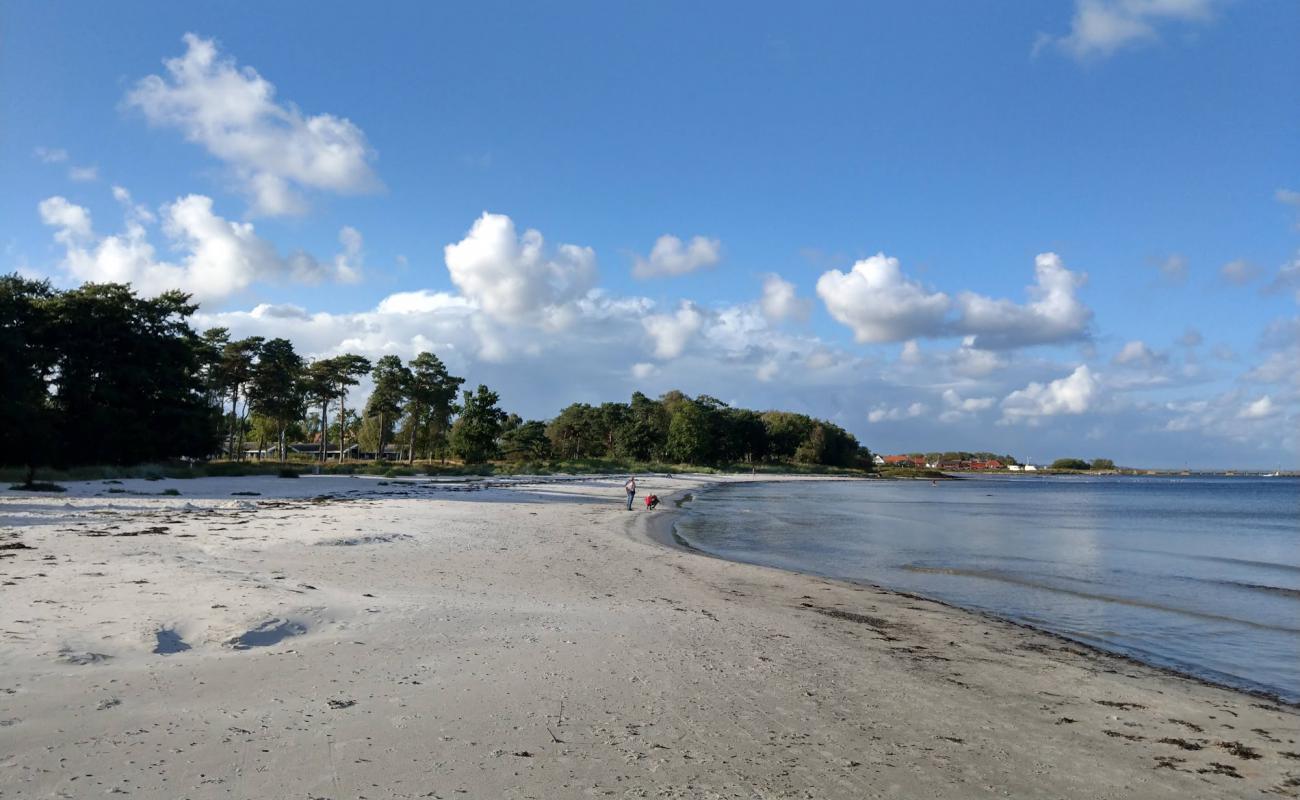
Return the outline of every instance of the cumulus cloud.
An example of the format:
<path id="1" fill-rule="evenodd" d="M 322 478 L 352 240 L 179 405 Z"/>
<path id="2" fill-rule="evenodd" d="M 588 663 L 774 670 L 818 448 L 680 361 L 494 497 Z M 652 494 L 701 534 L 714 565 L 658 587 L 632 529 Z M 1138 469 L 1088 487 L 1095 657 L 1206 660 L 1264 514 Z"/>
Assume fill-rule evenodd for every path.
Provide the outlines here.
<path id="1" fill-rule="evenodd" d="M 505 323 L 544 322 L 560 327 L 570 321 L 572 310 L 568 305 L 582 296 L 594 285 L 597 273 L 595 252 L 590 248 L 562 243 L 551 255 L 547 253 L 543 235 L 531 228 L 519 236 L 511 217 L 484 212 L 461 241 L 445 246 L 445 261 L 452 281 L 466 297 L 475 302 L 491 317 Z"/>
<path id="2" fill-rule="evenodd" d="M 687 244 L 674 235 L 663 235 L 657 239 L 648 257 L 637 257 L 633 269 L 634 276 L 643 279 L 662 276 L 674 276 L 686 274 L 716 265 L 721 257 L 721 245 L 719 239 L 694 236 Z"/>
<path id="3" fill-rule="evenodd" d="M 1262 270 L 1256 265 L 1243 259 L 1237 259 L 1223 265 L 1220 269 L 1220 276 L 1223 281 L 1233 285 L 1240 286 L 1250 283 L 1262 274 Z"/>
<path id="4" fill-rule="evenodd" d="M 897 259 L 880 254 L 858 262 L 848 274 L 832 269 L 818 279 L 817 290 L 831 316 L 852 329 L 858 342 L 881 343 L 926 337 L 931 338 L 966 336 L 969 348 L 988 351 L 1087 339 L 1093 312 L 1076 297 L 1087 276 L 1067 269 L 1058 255 L 1046 252 L 1035 257 L 1035 284 L 1028 287 L 1029 303 L 1023 304 L 964 291 L 954 300 L 943 292 L 931 291 L 903 274 Z"/>
<path id="5" fill-rule="evenodd" d="M 1188 270 L 1188 261 L 1182 254 L 1172 254 L 1153 263 L 1159 274 L 1161 282 L 1170 285 L 1182 285 L 1186 281 Z"/>
<path id="6" fill-rule="evenodd" d="M 880 343 L 901 341 L 918 337 L 940 335 L 952 302 L 943 292 L 932 292 L 903 274 L 898 259 L 879 253 L 871 257 L 856 262 L 848 274 L 834 269 L 823 273 L 816 284 L 816 290 L 832 317 L 853 330 L 856 340 L 861 343 Z"/>
<path id="7" fill-rule="evenodd" d="M 1293 207 L 1297 209 L 1297 217 L 1293 227 L 1297 230 L 1300 230 L 1300 192 L 1295 191 L 1287 188 L 1278 188 L 1275 193 L 1275 199 L 1279 202 Z"/>
<path id="8" fill-rule="evenodd" d="M 33 154 L 35 158 L 43 163 L 50 164 L 64 163 L 68 160 L 69 156 L 66 150 L 59 148 L 51 148 L 39 146 L 34 149 Z"/>
<path id="9" fill-rule="evenodd" d="M 1172 23 L 1206 23 L 1212 18 L 1216 0 L 1076 0 L 1070 32 L 1063 36 L 1040 35 L 1034 49 L 1036 53 L 1047 47 L 1055 48 L 1079 60 L 1109 56 L 1119 50 L 1158 40 L 1160 26 Z"/>
<path id="10" fill-rule="evenodd" d="M 703 327 L 705 319 L 704 314 L 692 303 L 684 300 L 674 314 L 656 314 L 645 317 L 642 322 L 645 330 L 653 342 L 653 352 L 656 357 L 662 359 L 672 359 L 680 356 L 692 339 Z"/>
<path id="11" fill-rule="evenodd" d="M 1189 326 L 1178 340 L 1178 344 L 1190 348 L 1200 346 L 1203 342 L 1203 337 L 1200 331 L 1194 327 Z"/>
<path id="12" fill-rule="evenodd" d="M 1275 415 L 1279 410 L 1274 403 L 1269 395 L 1265 395 L 1244 405 L 1238 414 L 1241 419 L 1264 419 Z"/>
<path id="13" fill-rule="evenodd" d="M 43 223 L 57 229 L 54 237 L 58 242 L 71 246 L 78 242 L 91 238 L 93 234 L 91 216 L 85 208 L 71 203 L 63 196 L 53 196 L 39 202 L 38 211 Z"/>
<path id="14" fill-rule="evenodd" d="M 775 322 L 793 318 L 802 320 L 807 318 L 811 310 L 811 301 L 798 297 L 794 284 L 784 280 L 778 275 L 770 273 L 763 276 L 762 291 L 760 307 L 764 315 L 771 321 Z"/>
<path id="15" fill-rule="evenodd" d="M 946 389 L 942 395 L 944 409 L 939 416 L 940 421 L 947 423 L 957 422 L 968 418 L 980 412 L 991 409 L 997 402 L 995 397 L 963 397 L 956 391 L 952 389 Z"/>
<path id="16" fill-rule="evenodd" d="M 1057 254 L 1048 252 L 1035 257 L 1035 284 L 1027 289 L 1031 302 L 1022 305 L 1003 299 L 994 299 L 968 292 L 959 295 L 957 301 L 959 312 L 956 330 L 975 336 L 972 346 L 984 349 L 1006 349 L 1031 345 L 1079 340 L 1087 337 L 1093 313 L 1075 294 L 1086 281 L 1086 275 L 1069 271 Z"/>
<path id="17" fill-rule="evenodd" d="M 127 209 L 125 232 L 96 238 L 89 211 L 58 196 L 47 198 L 37 206 L 43 223 L 55 229 L 54 238 L 66 247 L 63 268 L 78 281 L 131 283 L 139 291 L 149 295 L 177 288 L 193 295 L 200 302 L 220 301 L 260 281 L 291 281 L 301 283 L 355 279 L 360 248 L 360 234 L 350 228 L 343 231 L 344 251 L 332 263 L 321 262 L 301 250 L 282 257 L 273 245 L 257 236 L 251 223 L 230 222 L 214 213 L 211 198 L 191 194 L 161 208 L 161 231 L 182 258 L 173 262 L 159 259 L 145 228 L 154 218 L 150 212 L 134 205 L 127 190 L 116 187 L 115 196 Z"/>
<path id="18" fill-rule="evenodd" d="M 1022 389 L 1011 392 L 1001 403 L 1002 423 L 1013 423 L 1023 421 L 1033 424 L 1044 417 L 1066 414 L 1078 415 L 1088 411 L 1097 401 L 1099 394 L 1099 381 L 1087 365 L 1080 365 L 1069 375 L 1046 384 L 1032 382 Z"/>
<path id="19" fill-rule="evenodd" d="M 151 124 L 176 128 L 190 141 L 201 146 L 230 167 L 258 215 L 302 214 L 307 205 L 302 189 L 351 194 L 375 190 L 380 184 L 370 165 L 374 155 L 361 129 L 348 120 L 329 114 L 305 115 L 294 105 L 277 101 L 275 87 L 250 67 L 239 67 L 232 58 L 221 56 L 214 41 L 188 32 L 183 38 L 187 49 L 181 57 L 165 60 L 166 76 L 150 75 L 139 81 L 126 97 L 126 105 L 140 110 Z"/>
<path id="20" fill-rule="evenodd" d="M 69 179 L 78 182 L 92 182 L 98 180 L 99 174 L 98 167 L 93 165 L 82 167 L 74 166 L 69 168 L 68 175 Z"/>
<path id="21" fill-rule="evenodd" d="M 1291 292 L 1296 303 L 1300 305 L 1300 251 L 1290 261 L 1282 265 L 1271 282 L 1264 287 L 1262 291 L 1266 294 L 1279 294 Z"/>
<path id="22" fill-rule="evenodd" d="M 1112 363 L 1123 366 L 1137 366 L 1150 367 L 1165 362 L 1167 357 L 1152 350 L 1147 344 L 1140 340 L 1134 340 L 1126 343 L 1113 359 Z"/>
<path id="23" fill-rule="evenodd" d="M 868 421 L 873 424 L 885 421 L 895 421 L 920 417 L 929 411 L 925 404 L 918 402 L 914 402 L 906 406 L 901 407 L 877 406 L 868 413 Z"/>

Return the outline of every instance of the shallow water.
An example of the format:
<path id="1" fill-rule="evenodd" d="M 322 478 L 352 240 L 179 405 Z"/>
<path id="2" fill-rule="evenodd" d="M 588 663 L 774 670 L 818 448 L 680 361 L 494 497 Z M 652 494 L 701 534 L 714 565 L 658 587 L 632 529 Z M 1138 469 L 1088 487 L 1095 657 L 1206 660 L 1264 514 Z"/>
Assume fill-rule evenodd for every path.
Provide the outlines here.
<path id="1" fill-rule="evenodd" d="M 727 558 L 885 586 L 996 614 L 1103 648 L 1233 686 L 1268 692 L 1300 703 L 1300 481 L 1291 478 L 1109 477 L 990 477 L 932 484 L 923 481 L 732 484 L 698 495 L 677 523 L 676 534 L 691 546 Z"/>

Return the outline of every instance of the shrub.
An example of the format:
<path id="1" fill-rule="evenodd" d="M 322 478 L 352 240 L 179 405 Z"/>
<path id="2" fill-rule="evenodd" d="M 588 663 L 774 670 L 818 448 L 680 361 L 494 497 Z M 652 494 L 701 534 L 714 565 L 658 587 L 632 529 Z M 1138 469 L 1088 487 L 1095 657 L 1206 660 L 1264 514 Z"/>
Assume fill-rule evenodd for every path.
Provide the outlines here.
<path id="1" fill-rule="evenodd" d="M 54 483 L 37 481 L 30 483 L 10 485 L 10 490 L 41 492 L 66 492 L 67 488 Z"/>
<path id="2" fill-rule="evenodd" d="M 1074 470 L 1085 471 L 1091 467 L 1088 462 L 1077 458 L 1062 458 L 1054 461 L 1051 466 L 1051 469 L 1064 470 Z"/>
<path id="3" fill-rule="evenodd" d="M 283 468 L 278 470 L 278 477 L 283 478 L 296 479 L 300 477 L 300 473 L 296 470 L 288 468 Z"/>
<path id="4" fill-rule="evenodd" d="M 168 488 L 159 493 L 160 495 L 167 496 L 180 496 L 181 492 L 177 489 L 173 488 Z"/>

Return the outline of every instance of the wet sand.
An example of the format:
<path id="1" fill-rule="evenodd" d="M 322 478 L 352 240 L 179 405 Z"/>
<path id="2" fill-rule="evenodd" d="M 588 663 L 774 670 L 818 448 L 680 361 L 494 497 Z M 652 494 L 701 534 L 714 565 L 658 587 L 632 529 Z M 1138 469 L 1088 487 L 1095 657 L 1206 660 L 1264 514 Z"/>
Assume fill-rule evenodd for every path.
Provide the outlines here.
<path id="1" fill-rule="evenodd" d="M 1294 709 L 1097 653 L 1050 636 L 904 595 L 711 558 L 661 544 L 673 502 L 657 513 L 625 512 L 619 478 L 499 484 L 434 484 L 365 478 L 307 477 L 73 484 L 64 496 L 5 492 L 0 504 L 0 797 L 288 798 L 559 797 L 764 798 L 966 797 L 1243 797 L 1300 794 L 1300 720 Z M 641 478 L 641 491 L 672 497 L 720 478 Z"/>

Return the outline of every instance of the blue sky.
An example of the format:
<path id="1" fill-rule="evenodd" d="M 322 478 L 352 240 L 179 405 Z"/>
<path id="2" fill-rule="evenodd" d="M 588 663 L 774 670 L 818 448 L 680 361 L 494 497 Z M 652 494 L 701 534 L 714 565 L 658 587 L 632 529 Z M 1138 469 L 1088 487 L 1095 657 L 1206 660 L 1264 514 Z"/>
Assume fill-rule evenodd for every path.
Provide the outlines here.
<path id="1" fill-rule="evenodd" d="M 6 3 L 0 71 L 5 134 L 0 144 L 2 267 L 72 286 L 84 280 L 131 280 L 144 292 L 179 285 L 201 300 L 200 324 L 292 338 L 309 355 L 437 352 L 472 381 L 493 385 L 513 411 L 544 418 L 570 400 L 599 401 L 676 387 L 753 407 L 793 408 L 836 419 L 875 450 L 993 449 L 1035 459 L 1106 456 L 1135 465 L 1299 466 L 1300 392 L 1300 161 L 1297 157 L 1300 6 L 1279 0 L 1081 0 L 990 4 L 699 4 L 409 5 L 278 4 L 257 14 L 184 4 Z"/>

